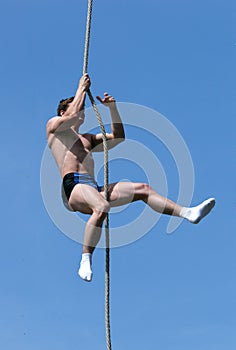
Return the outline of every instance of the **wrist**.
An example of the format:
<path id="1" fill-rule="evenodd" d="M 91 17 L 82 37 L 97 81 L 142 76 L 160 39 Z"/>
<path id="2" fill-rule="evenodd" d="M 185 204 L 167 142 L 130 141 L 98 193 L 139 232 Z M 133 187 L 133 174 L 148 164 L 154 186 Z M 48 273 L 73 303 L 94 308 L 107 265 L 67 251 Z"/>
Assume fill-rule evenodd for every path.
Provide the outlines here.
<path id="1" fill-rule="evenodd" d="M 89 90 L 87 88 L 83 87 L 82 87 L 79 89 L 82 94 L 87 94 L 85 93 Z"/>

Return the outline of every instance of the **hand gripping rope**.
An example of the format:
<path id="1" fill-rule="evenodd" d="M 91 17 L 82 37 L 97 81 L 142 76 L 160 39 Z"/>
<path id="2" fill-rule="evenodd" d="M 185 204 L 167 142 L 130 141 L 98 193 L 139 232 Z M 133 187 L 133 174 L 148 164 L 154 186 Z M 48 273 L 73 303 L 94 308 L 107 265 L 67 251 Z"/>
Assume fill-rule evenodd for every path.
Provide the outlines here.
<path id="1" fill-rule="evenodd" d="M 105 224 L 106 244 L 106 258 L 105 281 L 105 313 L 106 333 L 106 337 L 107 349 L 110 350 L 112 349 L 111 345 L 110 324 L 110 259 L 109 236 L 109 217 L 107 213 Z M 105 198 L 108 202 L 109 197 L 108 192 L 108 178 L 109 174 L 108 167 L 108 151 L 106 134 L 102 119 L 99 112 L 94 99 L 90 90 L 87 91 L 87 92 L 98 121 L 101 131 L 103 140 L 104 160 L 104 190 Z M 86 29 L 85 46 L 84 51 L 84 55 L 83 74 L 87 73 L 90 36 L 91 21 L 93 0 L 88 0 L 87 20 Z"/>

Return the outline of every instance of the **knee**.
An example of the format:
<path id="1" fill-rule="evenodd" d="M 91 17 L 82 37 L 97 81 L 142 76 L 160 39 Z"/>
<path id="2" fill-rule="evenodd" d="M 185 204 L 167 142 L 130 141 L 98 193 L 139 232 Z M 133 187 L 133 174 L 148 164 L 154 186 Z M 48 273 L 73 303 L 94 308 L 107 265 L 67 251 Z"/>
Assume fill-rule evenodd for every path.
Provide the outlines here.
<path id="1" fill-rule="evenodd" d="M 139 197 L 140 199 L 145 200 L 147 199 L 150 193 L 151 188 L 148 184 L 144 183 L 140 183 L 139 185 L 138 183 L 138 187 L 136 193 Z"/>
<path id="2" fill-rule="evenodd" d="M 100 220 L 104 220 L 106 217 L 110 209 L 110 205 L 107 201 L 103 201 L 96 206 L 97 207 L 93 209 L 93 213 L 99 221 Z"/>
<path id="3" fill-rule="evenodd" d="M 149 184 L 143 184 L 143 192 L 147 195 L 149 195 L 151 188 Z"/>

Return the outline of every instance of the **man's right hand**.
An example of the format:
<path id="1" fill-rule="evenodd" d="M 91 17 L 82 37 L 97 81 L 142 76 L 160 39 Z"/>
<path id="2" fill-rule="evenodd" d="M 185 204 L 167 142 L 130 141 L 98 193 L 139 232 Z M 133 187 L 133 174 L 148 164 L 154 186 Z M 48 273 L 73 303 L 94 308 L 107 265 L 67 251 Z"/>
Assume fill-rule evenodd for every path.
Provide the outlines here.
<path id="1" fill-rule="evenodd" d="M 79 87 L 80 87 L 82 91 L 88 91 L 91 84 L 90 78 L 87 72 L 86 74 L 84 74 L 81 78 L 79 83 Z"/>

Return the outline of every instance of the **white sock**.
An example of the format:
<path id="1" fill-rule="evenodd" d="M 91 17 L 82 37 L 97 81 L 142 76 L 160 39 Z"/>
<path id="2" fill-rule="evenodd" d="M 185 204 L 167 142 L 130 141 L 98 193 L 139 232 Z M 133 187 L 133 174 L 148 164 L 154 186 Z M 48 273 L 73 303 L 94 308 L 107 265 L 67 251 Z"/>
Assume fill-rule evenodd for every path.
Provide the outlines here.
<path id="1" fill-rule="evenodd" d="M 215 204 L 215 199 L 213 198 L 209 198 L 197 206 L 188 208 L 184 207 L 182 209 L 180 213 L 180 216 L 186 219 L 192 223 L 196 224 L 200 222 L 202 218 L 203 218 L 210 213 Z"/>
<path id="2" fill-rule="evenodd" d="M 79 276 L 84 280 L 90 282 L 92 279 L 92 274 L 93 274 L 91 269 L 92 261 L 92 254 L 88 253 L 84 253 L 83 252 L 82 257 L 80 264 L 80 267 L 78 271 Z"/>

